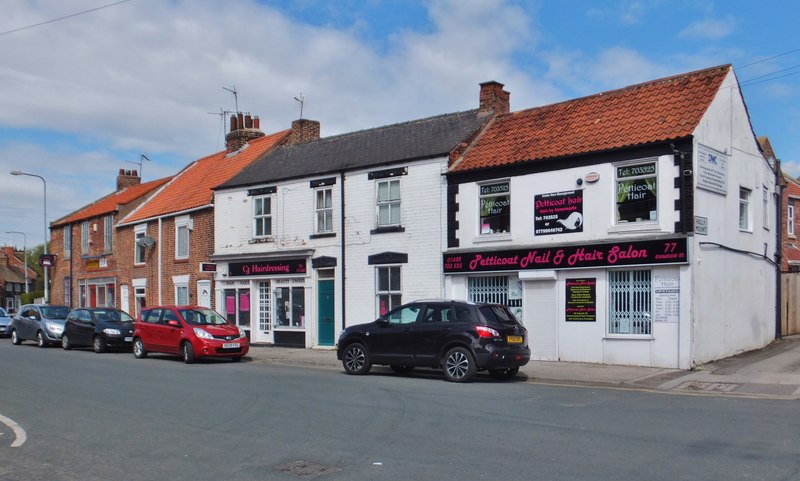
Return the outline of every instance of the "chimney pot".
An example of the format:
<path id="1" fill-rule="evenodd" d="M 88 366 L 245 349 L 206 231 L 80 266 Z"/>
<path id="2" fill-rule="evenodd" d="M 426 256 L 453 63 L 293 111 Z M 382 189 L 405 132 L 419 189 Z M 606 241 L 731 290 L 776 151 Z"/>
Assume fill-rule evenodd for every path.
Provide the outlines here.
<path id="1" fill-rule="evenodd" d="M 253 128 L 260 130 L 260 120 L 258 116 L 254 116 L 253 119 Z"/>
<path id="2" fill-rule="evenodd" d="M 479 107 L 479 113 L 483 114 L 490 113 L 497 115 L 510 112 L 510 92 L 503 90 L 504 84 L 494 81 L 488 81 L 480 84 Z"/>

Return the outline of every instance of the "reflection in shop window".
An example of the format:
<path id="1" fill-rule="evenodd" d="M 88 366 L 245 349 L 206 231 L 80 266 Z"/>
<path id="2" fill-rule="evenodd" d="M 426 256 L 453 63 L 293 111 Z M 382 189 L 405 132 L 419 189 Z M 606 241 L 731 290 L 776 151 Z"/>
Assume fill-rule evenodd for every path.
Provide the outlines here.
<path id="1" fill-rule="evenodd" d="M 397 307 L 401 304 L 402 297 L 401 286 L 401 270 L 400 266 L 385 266 L 376 268 L 377 285 L 376 290 L 379 316 L 382 316 L 391 310 Z"/>
<path id="2" fill-rule="evenodd" d="M 304 327 L 305 301 L 304 287 L 279 287 L 274 290 L 275 310 L 275 327 L 293 327 L 300 328 Z"/>
<path id="3" fill-rule="evenodd" d="M 616 184 L 617 188 L 616 197 L 616 223 L 651 221 L 657 221 L 657 166 L 655 162 L 642 163 L 642 164 L 618 166 L 616 170 Z"/>
<path id="4" fill-rule="evenodd" d="M 523 320 L 522 301 L 522 289 L 520 280 L 515 276 L 481 276 L 481 277 L 468 277 L 468 300 L 480 303 L 491 303 L 503 305 L 509 307 L 516 317 L 521 321 Z"/>

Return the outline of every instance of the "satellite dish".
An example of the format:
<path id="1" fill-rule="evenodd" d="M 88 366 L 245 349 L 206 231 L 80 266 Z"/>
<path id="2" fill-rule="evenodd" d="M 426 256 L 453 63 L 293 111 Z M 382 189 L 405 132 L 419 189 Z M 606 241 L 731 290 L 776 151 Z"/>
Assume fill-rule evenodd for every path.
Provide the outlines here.
<path id="1" fill-rule="evenodd" d="M 145 236 L 138 239 L 137 238 L 136 244 L 142 246 L 146 247 L 150 247 L 154 245 L 155 241 L 152 237 L 148 236 Z"/>

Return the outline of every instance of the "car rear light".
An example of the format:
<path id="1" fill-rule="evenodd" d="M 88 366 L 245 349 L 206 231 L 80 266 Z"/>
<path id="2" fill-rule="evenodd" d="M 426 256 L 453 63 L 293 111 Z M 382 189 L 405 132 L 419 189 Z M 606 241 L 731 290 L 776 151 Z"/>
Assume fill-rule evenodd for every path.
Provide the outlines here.
<path id="1" fill-rule="evenodd" d="M 476 330 L 478 334 L 479 338 L 497 338 L 501 337 L 498 331 L 494 329 L 484 326 L 475 326 Z"/>

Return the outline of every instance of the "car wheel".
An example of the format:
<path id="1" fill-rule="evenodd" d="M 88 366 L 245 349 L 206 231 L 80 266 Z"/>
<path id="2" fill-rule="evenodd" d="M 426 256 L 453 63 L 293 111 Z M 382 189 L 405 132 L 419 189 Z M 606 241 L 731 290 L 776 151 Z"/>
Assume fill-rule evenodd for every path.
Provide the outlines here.
<path id="1" fill-rule="evenodd" d="M 455 382 L 469 382 L 474 378 L 476 371 L 476 366 L 472 355 L 469 350 L 462 347 L 455 347 L 446 353 L 444 365 L 444 372 L 448 381 Z"/>
<path id="2" fill-rule="evenodd" d="M 513 368 L 489 370 L 490 376 L 495 379 L 504 380 L 512 378 L 516 376 L 519 371 L 519 367 L 513 367 Z"/>
<path id="3" fill-rule="evenodd" d="M 190 342 L 187 341 L 182 344 L 182 355 L 184 363 L 189 364 L 193 363 L 195 360 L 195 356 L 193 347 Z"/>
<path id="4" fill-rule="evenodd" d="M 19 336 L 15 328 L 11 332 L 11 340 L 12 344 L 16 345 L 20 345 L 22 341 Z"/>
<path id="5" fill-rule="evenodd" d="M 365 347 L 359 343 L 353 343 L 346 347 L 342 360 L 344 369 L 347 374 L 354 375 L 363 375 L 368 373 L 371 368 L 371 363 Z"/>
<path id="6" fill-rule="evenodd" d="M 63 349 L 66 350 L 70 350 L 72 347 L 67 334 L 66 336 L 66 334 L 62 336 L 61 344 Z"/>
<path id="7" fill-rule="evenodd" d="M 105 342 L 102 338 L 101 336 L 97 335 L 93 337 L 93 348 L 94 352 L 98 353 L 102 353 L 105 352 L 107 347 Z"/>
<path id="8" fill-rule="evenodd" d="M 390 365 L 390 368 L 395 372 L 401 374 L 405 374 L 409 373 L 414 370 L 415 366 L 401 365 Z"/>
<path id="9" fill-rule="evenodd" d="M 36 336 L 37 347 L 42 348 L 46 347 L 47 343 L 45 340 L 44 335 L 41 331 L 37 331 Z"/>
<path id="10" fill-rule="evenodd" d="M 140 338 L 136 338 L 133 343 L 133 353 L 136 359 L 141 359 L 147 357 L 147 353 L 148 354 L 143 345 L 143 343 Z"/>

